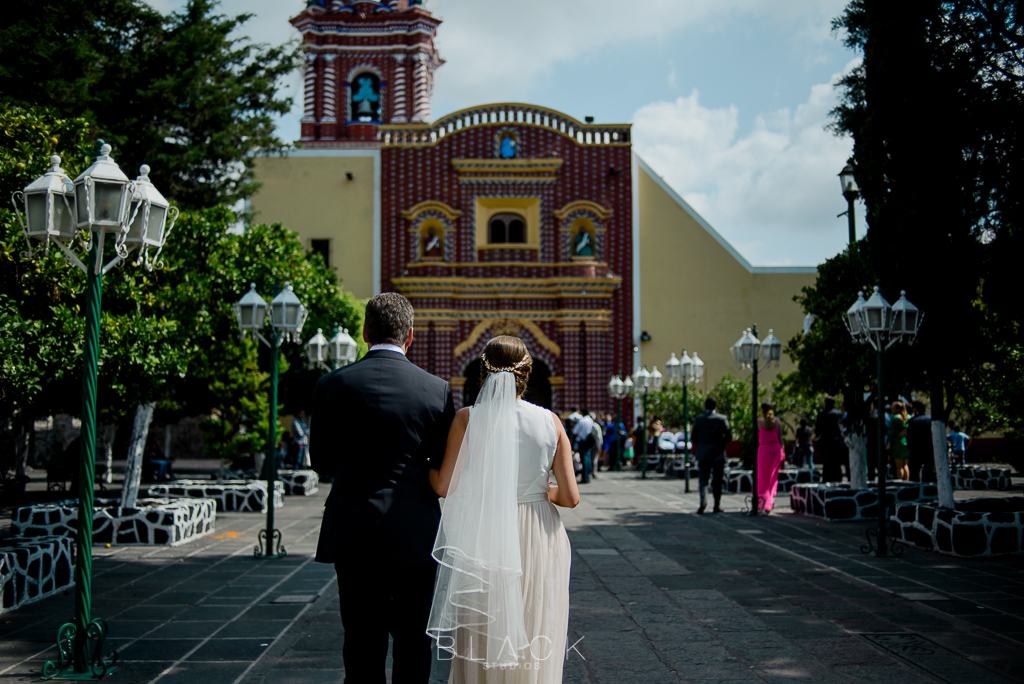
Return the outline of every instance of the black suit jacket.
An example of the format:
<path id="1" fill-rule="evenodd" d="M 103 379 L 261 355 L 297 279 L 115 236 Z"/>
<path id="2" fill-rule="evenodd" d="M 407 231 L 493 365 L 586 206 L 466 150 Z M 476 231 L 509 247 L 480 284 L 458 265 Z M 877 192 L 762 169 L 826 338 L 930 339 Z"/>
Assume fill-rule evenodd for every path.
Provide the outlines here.
<path id="1" fill-rule="evenodd" d="M 321 377 L 314 390 L 309 451 L 313 469 L 320 475 L 336 478 L 326 502 L 315 561 L 327 563 L 343 562 L 352 556 L 372 557 L 390 565 L 416 565 L 429 563 L 440 516 L 438 500 L 429 483 L 429 467 L 439 468 L 455 411 L 449 383 L 415 366 L 405 356 L 391 350 L 370 351 L 362 360 Z"/>
<path id="2" fill-rule="evenodd" d="M 725 447 L 732 439 L 731 429 L 727 417 L 716 412 L 708 411 L 696 417 L 691 433 L 691 439 L 695 446 L 695 453 L 698 461 L 712 461 L 724 458 Z"/>

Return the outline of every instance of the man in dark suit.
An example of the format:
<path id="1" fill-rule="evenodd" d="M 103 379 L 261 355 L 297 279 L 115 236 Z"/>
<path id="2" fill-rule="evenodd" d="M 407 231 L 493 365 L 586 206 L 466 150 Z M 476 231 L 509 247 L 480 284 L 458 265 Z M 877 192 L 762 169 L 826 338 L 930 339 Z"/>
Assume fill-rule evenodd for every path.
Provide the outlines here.
<path id="1" fill-rule="evenodd" d="M 824 401 L 824 410 L 818 413 L 815 425 L 815 431 L 818 437 L 817 450 L 821 457 L 820 461 L 823 466 L 822 478 L 824 482 L 841 482 L 843 477 L 842 461 L 846 450 L 842 438 L 840 424 L 843 414 L 836 406 L 835 397 L 827 396 Z"/>
<path id="2" fill-rule="evenodd" d="M 413 339 L 413 309 L 408 300 L 395 292 L 374 296 L 367 304 L 363 336 L 371 349 L 360 361 L 322 376 L 314 390 L 309 449 L 313 470 L 335 480 L 327 500 L 315 560 L 335 565 L 339 583 L 340 609 L 345 635 L 343 651 L 347 684 L 384 684 L 389 632 L 393 640 L 393 684 L 426 684 L 431 669 L 431 644 L 425 631 L 431 605 L 436 564 L 431 555 L 440 516 L 438 500 L 429 483 L 428 469 L 440 466 L 455 410 L 449 383 L 415 366 L 404 356 Z"/>
<path id="3" fill-rule="evenodd" d="M 725 454 L 725 447 L 733 438 L 727 417 L 716 412 L 717 400 L 709 396 L 705 402 L 706 412 L 695 418 L 691 434 L 691 438 L 694 445 L 699 472 L 700 505 L 696 514 L 704 514 L 706 507 L 706 493 L 709 481 L 713 474 L 712 487 L 714 502 L 713 512 L 722 512 L 720 504 L 724 476 Z"/>
<path id="4" fill-rule="evenodd" d="M 907 427 L 907 442 L 910 452 L 909 467 L 911 480 L 926 482 L 935 482 L 934 448 L 932 440 L 931 425 L 932 421 L 931 416 L 925 413 L 927 406 L 921 400 L 914 400 L 912 404 L 913 417 L 911 418 Z"/>

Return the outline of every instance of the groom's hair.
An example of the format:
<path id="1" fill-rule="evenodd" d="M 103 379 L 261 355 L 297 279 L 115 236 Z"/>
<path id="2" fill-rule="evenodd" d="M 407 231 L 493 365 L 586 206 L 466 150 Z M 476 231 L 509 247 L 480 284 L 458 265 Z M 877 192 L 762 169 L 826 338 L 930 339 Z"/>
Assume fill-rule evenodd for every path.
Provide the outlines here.
<path id="1" fill-rule="evenodd" d="M 414 318 L 414 312 L 412 304 L 403 295 L 393 292 L 377 294 L 368 301 L 365 312 L 364 327 L 368 341 L 371 345 L 382 344 L 404 345 L 413 326 Z"/>

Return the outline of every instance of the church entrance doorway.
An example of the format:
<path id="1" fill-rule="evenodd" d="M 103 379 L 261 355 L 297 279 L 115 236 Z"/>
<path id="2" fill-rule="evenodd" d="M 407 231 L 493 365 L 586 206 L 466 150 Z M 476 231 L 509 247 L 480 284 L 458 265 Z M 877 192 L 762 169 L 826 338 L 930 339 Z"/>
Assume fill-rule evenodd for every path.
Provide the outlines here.
<path id="1" fill-rule="evenodd" d="M 533 368 L 528 383 L 525 399 L 540 406 L 550 409 L 552 404 L 552 393 L 550 381 L 551 371 L 543 360 L 533 357 Z M 480 376 L 482 363 L 480 358 L 474 358 L 466 367 L 464 374 L 466 381 L 463 391 L 463 406 L 471 406 L 475 403 L 480 387 Z"/>

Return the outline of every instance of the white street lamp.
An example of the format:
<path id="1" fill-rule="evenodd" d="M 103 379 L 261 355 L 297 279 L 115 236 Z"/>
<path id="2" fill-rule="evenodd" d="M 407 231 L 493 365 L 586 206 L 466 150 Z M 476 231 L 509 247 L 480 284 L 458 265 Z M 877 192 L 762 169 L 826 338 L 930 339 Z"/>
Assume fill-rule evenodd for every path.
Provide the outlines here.
<path id="1" fill-rule="evenodd" d="M 178 216 L 178 209 L 170 206 L 168 201 L 150 181 L 149 177 L 150 167 L 144 164 L 140 167 L 140 175 L 135 182 L 135 187 L 131 202 L 129 223 L 126 231 L 121 234 L 119 244 L 125 247 L 124 255 L 136 247 L 141 248 L 137 263 L 145 265 L 149 270 L 162 266 L 158 259 L 163 246 Z M 157 252 L 151 261 L 147 258 L 146 248 L 156 248 Z M 167 227 L 167 219 L 170 214 L 172 223 Z"/>
<path id="2" fill-rule="evenodd" d="M 773 362 L 777 368 L 780 364 L 781 360 L 782 343 L 774 334 L 771 328 L 769 334 L 761 343 L 762 358 L 765 363 L 765 367 L 768 369 Z"/>
<path id="3" fill-rule="evenodd" d="M 336 363 L 338 367 L 346 365 L 355 361 L 358 354 L 358 344 L 349 334 L 347 329 L 338 329 L 335 335 L 331 338 L 329 351 L 331 357 Z"/>
<path id="4" fill-rule="evenodd" d="M 669 360 L 665 364 L 665 376 L 667 377 L 670 384 L 682 377 L 681 363 L 673 351 Z"/>
<path id="5" fill-rule="evenodd" d="M 322 335 L 322 329 L 318 329 L 316 334 L 306 343 L 306 347 L 307 357 L 310 365 L 314 367 L 318 365 L 329 371 L 330 369 L 325 362 L 328 356 L 328 340 Z"/>
<path id="6" fill-rule="evenodd" d="M 862 324 L 862 311 L 866 303 L 862 292 L 858 292 L 856 301 L 847 311 L 843 319 L 848 330 L 856 343 L 863 344 L 867 342 L 867 335 Z"/>
<path id="7" fill-rule="evenodd" d="M 742 367 L 751 368 L 759 360 L 761 343 L 753 333 L 749 327 L 744 332 L 740 339 L 735 343 L 731 349 L 737 366 Z"/>
<path id="8" fill-rule="evenodd" d="M 54 154 L 50 159 L 51 167 L 46 173 L 12 196 L 12 202 L 20 217 L 16 197 L 22 196 L 25 206 L 25 219 L 23 223 L 23 229 L 27 238 L 35 239 L 45 244 L 52 239 L 56 241 L 71 241 L 76 237 L 74 184 L 60 166 L 60 157 Z M 29 241 L 29 257 L 31 254 L 31 241 Z"/>
<path id="9" fill-rule="evenodd" d="M 251 332 L 269 345 L 259 332 L 264 326 L 269 306 L 265 300 L 257 293 L 255 283 L 251 283 L 249 292 L 234 306 L 235 315 L 243 334 L 247 331 Z"/>
<path id="10" fill-rule="evenodd" d="M 270 302 L 271 325 L 284 337 L 299 342 L 299 335 L 307 315 L 307 310 L 295 294 L 290 283 L 286 282 L 283 290 Z"/>

